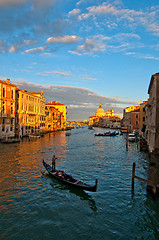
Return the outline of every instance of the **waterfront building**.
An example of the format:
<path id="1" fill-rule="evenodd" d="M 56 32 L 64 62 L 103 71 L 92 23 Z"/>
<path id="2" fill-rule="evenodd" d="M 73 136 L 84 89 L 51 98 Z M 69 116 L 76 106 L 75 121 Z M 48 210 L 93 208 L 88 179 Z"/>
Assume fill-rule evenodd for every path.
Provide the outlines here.
<path id="1" fill-rule="evenodd" d="M 46 117 L 45 122 L 45 129 L 46 133 L 48 130 L 49 132 L 52 131 L 56 131 L 60 129 L 61 129 L 60 123 L 59 118 L 60 120 L 61 118 L 60 114 L 61 116 L 62 114 L 62 113 L 58 111 L 59 110 L 54 107 L 47 106 L 47 103 L 45 106 L 45 113 Z M 60 118 L 58 117 L 60 116 Z"/>
<path id="2" fill-rule="evenodd" d="M 123 122 L 123 127 L 127 128 L 129 130 L 135 130 L 139 129 L 139 125 L 140 113 L 140 106 L 130 106 L 126 108 L 123 111 L 123 119 L 122 124 Z"/>
<path id="3" fill-rule="evenodd" d="M 0 80 L 0 139 L 6 138 L 9 137 L 14 137 L 15 133 L 15 93 L 16 85 L 10 83 L 10 79 L 5 80 L 7 81 Z"/>
<path id="4" fill-rule="evenodd" d="M 146 112 L 145 109 L 147 102 L 148 101 L 142 101 L 144 102 L 140 101 L 140 109 L 139 124 L 139 135 L 143 138 L 145 138 L 145 132 L 146 128 L 145 119 Z"/>
<path id="5" fill-rule="evenodd" d="M 103 118 L 101 124 L 99 124 L 103 127 L 112 128 L 116 129 L 114 128 L 118 129 L 121 128 L 121 118 L 118 116 L 109 116 L 111 117 L 107 117 Z"/>
<path id="6" fill-rule="evenodd" d="M 27 92 L 26 90 L 18 89 L 17 87 L 16 92 L 16 136 L 20 135 L 21 137 L 26 136 L 28 136 L 31 132 L 31 134 L 35 133 L 39 133 L 43 131 L 45 127 L 45 99 L 44 94 L 43 92 L 39 93 L 31 92 Z"/>
<path id="7" fill-rule="evenodd" d="M 157 74 L 152 75 L 149 86 L 148 90 L 149 98 L 146 107 L 146 139 L 149 150 L 151 153 L 155 153 L 159 154 L 159 73 L 155 73 Z"/>
<path id="8" fill-rule="evenodd" d="M 57 125 L 56 123 L 57 130 L 67 129 L 66 128 L 66 122 L 67 106 L 56 101 L 51 101 L 53 102 L 49 102 L 45 104 L 45 109 L 47 106 L 47 110 L 48 109 L 54 108 L 58 110 L 58 112 L 56 112 L 57 120 L 56 118 L 57 122 Z"/>
<path id="9" fill-rule="evenodd" d="M 102 105 L 100 104 L 98 109 L 96 110 L 96 114 L 93 116 L 89 117 L 89 125 L 92 125 L 97 127 L 101 127 L 116 128 L 120 128 L 120 123 L 121 119 L 120 117 L 116 115 L 115 117 L 114 112 L 114 110 L 112 109 L 108 109 L 108 110 L 106 113 L 102 107 Z"/>

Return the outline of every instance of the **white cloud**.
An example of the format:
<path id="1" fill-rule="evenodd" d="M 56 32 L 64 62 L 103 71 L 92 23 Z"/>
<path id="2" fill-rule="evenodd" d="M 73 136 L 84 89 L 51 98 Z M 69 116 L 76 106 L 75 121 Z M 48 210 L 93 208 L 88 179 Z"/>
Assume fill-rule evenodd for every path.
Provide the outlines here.
<path id="1" fill-rule="evenodd" d="M 98 79 L 94 78 L 88 77 L 83 77 L 83 79 L 92 81 L 96 81 Z"/>
<path id="2" fill-rule="evenodd" d="M 70 53 L 79 55 L 86 54 L 95 54 L 101 52 L 105 52 L 106 48 L 106 44 L 105 44 L 101 41 L 99 41 L 95 39 L 86 39 L 84 44 L 77 47 L 77 49 L 73 51 L 67 51 Z"/>
<path id="3" fill-rule="evenodd" d="M 61 36 L 57 37 L 51 37 L 47 39 L 46 43 L 61 43 L 68 44 L 75 43 L 81 40 L 81 38 L 77 36 L 73 35 L 69 36 L 71 35 L 66 35 L 62 37 Z"/>
<path id="4" fill-rule="evenodd" d="M 57 74 L 61 76 L 69 76 L 70 74 L 65 72 L 53 71 L 54 74 Z"/>
<path id="5" fill-rule="evenodd" d="M 35 53 L 39 53 L 46 50 L 46 46 L 43 46 L 39 47 L 31 49 L 25 50 L 24 53 L 29 54 Z"/>
<path id="6" fill-rule="evenodd" d="M 73 9 L 73 10 L 69 12 L 68 16 L 72 17 L 73 16 L 74 17 L 80 14 L 81 10 L 80 12 L 80 9 Z"/>
<path id="7" fill-rule="evenodd" d="M 10 53 L 17 52 L 17 48 L 15 46 L 11 46 L 13 47 L 10 47 L 9 51 Z"/>

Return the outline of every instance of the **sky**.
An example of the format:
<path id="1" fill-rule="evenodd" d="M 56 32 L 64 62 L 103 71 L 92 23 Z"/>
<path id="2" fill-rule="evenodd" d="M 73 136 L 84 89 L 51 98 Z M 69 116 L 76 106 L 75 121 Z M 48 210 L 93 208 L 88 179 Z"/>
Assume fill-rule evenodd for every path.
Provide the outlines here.
<path id="1" fill-rule="evenodd" d="M 122 116 L 123 108 L 133 105 L 139 105 L 140 101 L 144 101 L 148 99 L 148 87 L 150 82 L 151 76 L 159 71 L 159 0 L 146 0 L 142 1 L 134 0 L 114 0 L 108 1 L 96 0 L 6 0 L 0 0 L 0 79 L 3 80 L 8 78 L 19 87 L 28 91 L 44 91 L 46 102 L 53 101 L 58 101 L 68 106 L 68 112 L 67 116 L 68 120 L 88 120 L 89 116 L 95 115 L 100 103 L 106 112 L 109 108 L 113 108 L 116 115 Z"/>

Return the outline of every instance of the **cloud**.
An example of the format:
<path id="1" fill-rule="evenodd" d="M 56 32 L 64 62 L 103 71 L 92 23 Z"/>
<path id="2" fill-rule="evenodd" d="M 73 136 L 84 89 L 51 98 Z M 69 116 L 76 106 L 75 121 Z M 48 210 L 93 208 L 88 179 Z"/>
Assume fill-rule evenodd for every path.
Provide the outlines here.
<path id="1" fill-rule="evenodd" d="M 92 81 L 96 81 L 98 79 L 94 78 L 88 77 L 83 77 L 83 79 Z"/>
<path id="2" fill-rule="evenodd" d="M 62 71 L 47 71 L 43 72 L 44 73 L 40 72 L 36 73 L 36 75 L 46 76 L 53 75 L 65 76 L 69 76 L 72 74 Z"/>
<path id="3" fill-rule="evenodd" d="M 11 7 L 24 4 L 29 3 L 30 3 L 30 0 L 0 0 L 0 7 Z M 32 6 L 35 8 L 44 8 L 55 4 L 56 0 L 44 0 L 46 1 L 40 0 L 32 0 Z"/>
<path id="4" fill-rule="evenodd" d="M 53 73 L 61 76 L 70 76 L 70 74 L 65 72 L 53 71 Z"/>
<path id="5" fill-rule="evenodd" d="M 46 43 L 60 43 L 69 44 L 76 43 L 81 40 L 81 38 L 77 36 L 73 35 L 72 36 L 66 35 L 62 37 L 61 36 L 57 37 L 51 37 L 46 40 Z"/>
<path id="6" fill-rule="evenodd" d="M 77 47 L 77 49 L 72 51 L 67 51 L 70 53 L 80 55 L 91 54 L 95 54 L 101 52 L 105 52 L 106 48 L 106 44 L 105 44 L 101 41 L 99 41 L 95 39 L 86 39 L 84 44 Z"/>
<path id="7" fill-rule="evenodd" d="M 80 14 L 81 10 L 79 9 L 73 9 L 73 10 L 69 12 L 68 16 L 71 17 L 75 17 Z"/>
<path id="8" fill-rule="evenodd" d="M 29 0 L 0 0 L 0 7 L 4 7 L 18 5 L 16 4 L 20 5 L 18 4 L 23 4 L 27 2 Z"/>
<path id="9" fill-rule="evenodd" d="M 24 53 L 29 54 L 35 53 L 39 53 L 45 51 L 46 50 L 46 46 L 42 46 L 40 47 L 39 47 L 31 49 L 25 50 Z"/>
<path id="10" fill-rule="evenodd" d="M 70 109 L 68 113 L 68 120 L 84 120 L 86 117 L 88 120 L 89 116 L 90 116 L 94 115 L 96 111 L 99 106 L 99 104 L 103 104 L 102 105 L 106 112 L 109 108 L 114 108 L 115 112 L 115 114 L 122 114 L 123 112 L 123 108 L 128 106 L 130 105 L 134 105 L 138 104 L 137 102 L 119 99 L 120 98 L 114 98 L 103 96 L 97 93 L 90 90 L 90 89 L 75 87 L 65 86 L 53 85 L 45 86 L 38 84 L 30 83 L 24 82 L 26 81 L 22 81 L 20 82 L 15 82 L 19 88 L 24 89 L 31 92 L 39 92 L 43 91 L 46 99 L 46 102 L 49 102 L 55 100 L 66 105 Z"/>

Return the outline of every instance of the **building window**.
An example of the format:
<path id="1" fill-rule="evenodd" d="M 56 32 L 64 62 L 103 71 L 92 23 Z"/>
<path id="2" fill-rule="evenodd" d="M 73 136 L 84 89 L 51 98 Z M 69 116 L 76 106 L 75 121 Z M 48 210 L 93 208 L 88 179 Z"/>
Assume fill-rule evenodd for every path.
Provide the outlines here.
<path id="1" fill-rule="evenodd" d="M 143 112 L 145 112 L 145 106 L 143 109 Z"/>
<path id="2" fill-rule="evenodd" d="M 11 114 L 13 114 L 13 107 L 11 107 Z"/>
<path id="3" fill-rule="evenodd" d="M 145 121 L 145 117 L 143 117 L 143 121 Z"/>
<path id="4" fill-rule="evenodd" d="M 3 88 L 3 97 L 5 97 L 5 88 Z"/>
<path id="5" fill-rule="evenodd" d="M 138 121 L 136 121 L 136 126 L 138 126 Z"/>
<path id="6" fill-rule="evenodd" d="M 14 130 L 13 129 L 13 127 L 10 127 L 10 131 Z"/>
<path id="7" fill-rule="evenodd" d="M 5 107 L 3 105 L 2 110 L 3 115 L 5 112 Z"/>
<path id="8" fill-rule="evenodd" d="M 2 122 L 2 124 L 5 124 L 5 119 L 3 117 Z"/>
<path id="9" fill-rule="evenodd" d="M 2 132 L 6 131 L 5 130 L 4 126 L 3 128 L 2 126 Z"/>
<path id="10" fill-rule="evenodd" d="M 14 119 L 12 117 L 11 122 L 12 125 L 14 120 Z"/>
<path id="11" fill-rule="evenodd" d="M 136 118 L 138 118 L 138 114 L 136 114 Z"/>
<path id="12" fill-rule="evenodd" d="M 11 97 L 13 100 L 13 90 L 11 90 Z"/>

